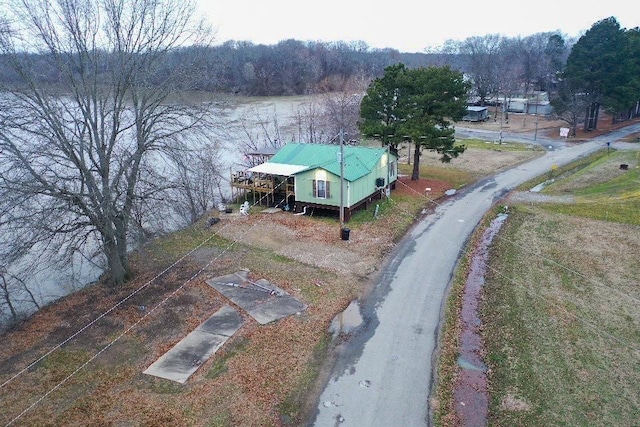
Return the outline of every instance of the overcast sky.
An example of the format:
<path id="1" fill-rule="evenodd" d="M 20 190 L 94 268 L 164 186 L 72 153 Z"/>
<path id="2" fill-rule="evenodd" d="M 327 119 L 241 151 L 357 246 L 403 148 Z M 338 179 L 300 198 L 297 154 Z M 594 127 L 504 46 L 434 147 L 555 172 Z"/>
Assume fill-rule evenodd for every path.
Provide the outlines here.
<path id="1" fill-rule="evenodd" d="M 580 2 L 565 0 L 502 1 L 496 0 L 436 0 L 319 0 L 315 1 L 293 0 L 197 0 L 201 8 L 217 31 L 216 42 L 221 43 L 228 40 L 250 41 L 256 44 L 273 44 L 286 39 L 306 41 L 363 41 L 373 48 L 391 47 L 404 52 L 421 52 L 427 47 L 439 46 L 448 39 L 463 40 L 468 37 L 496 34 L 512 37 L 557 30 L 569 36 L 578 36 L 599 20 L 612 16 L 616 17 L 622 28 L 628 29 L 640 26 L 640 16 L 633 0 L 584 0 Z"/>

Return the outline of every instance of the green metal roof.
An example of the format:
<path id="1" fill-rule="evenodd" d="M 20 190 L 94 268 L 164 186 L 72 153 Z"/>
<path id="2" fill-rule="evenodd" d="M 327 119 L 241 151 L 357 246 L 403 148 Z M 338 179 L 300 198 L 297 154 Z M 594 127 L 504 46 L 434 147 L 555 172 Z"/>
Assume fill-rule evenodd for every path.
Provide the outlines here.
<path id="1" fill-rule="evenodd" d="M 340 176 L 340 165 L 338 158 L 340 151 L 340 145 L 289 143 L 284 146 L 270 159 L 268 163 L 274 163 L 307 166 L 306 170 L 314 168 L 322 168 L 336 175 Z M 344 175 L 344 179 L 350 181 L 354 181 L 363 176 L 367 175 L 377 164 L 383 154 L 387 152 L 385 148 L 379 148 L 359 147 L 347 145 L 343 147 L 345 160 Z"/>

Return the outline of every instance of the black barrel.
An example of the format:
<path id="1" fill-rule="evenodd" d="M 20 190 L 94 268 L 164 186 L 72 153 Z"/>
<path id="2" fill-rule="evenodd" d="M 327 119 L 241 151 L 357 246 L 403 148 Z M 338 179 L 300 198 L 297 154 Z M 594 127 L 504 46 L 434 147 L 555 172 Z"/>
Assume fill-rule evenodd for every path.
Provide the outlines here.
<path id="1" fill-rule="evenodd" d="M 350 230 L 349 228 L 342 228 L 341 231 L 341 239 L 344 240 L 349 240 Z"/>

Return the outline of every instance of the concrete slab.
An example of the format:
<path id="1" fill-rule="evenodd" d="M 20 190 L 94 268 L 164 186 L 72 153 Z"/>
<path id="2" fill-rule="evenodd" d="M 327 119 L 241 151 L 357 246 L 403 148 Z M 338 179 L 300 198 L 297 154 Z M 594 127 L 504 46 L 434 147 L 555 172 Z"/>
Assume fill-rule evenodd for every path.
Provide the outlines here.
<path id="1" fill-rule="evenodd" d="M 248 279 L 248 271 L 243 270 L 232 274 L 207 280 L 208 284 L 213 287 L 234 303 L 244 310 L 260 324 L 266 324 L 301 311 L 305 310 L 307 306 L 280 288 L 264 279 L 253 282 Z"/>
<path id="2" fill-rule="evenodd" d="M 238 311 L 229 305 L 225 305 L 185 337 L 144 371 L 145 374 L 167 379 L 180 383 L 185 383 L 191 375 L 219 349 L 244 323 L 242 317 Z"/>

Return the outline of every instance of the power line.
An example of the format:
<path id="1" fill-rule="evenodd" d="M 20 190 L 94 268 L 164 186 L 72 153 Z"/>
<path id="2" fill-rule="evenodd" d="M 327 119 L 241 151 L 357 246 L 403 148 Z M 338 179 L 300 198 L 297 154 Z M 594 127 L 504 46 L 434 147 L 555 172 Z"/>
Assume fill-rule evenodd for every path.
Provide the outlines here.
<path id="1" fill-rule="evenodd" d="M 44 359 L 81 334 L 100 320 L 109 314 L 124 303 L 143 290 L 156 280 L 168 272 L 178 264 L 209 241 L 219 233 L 218 231 L 205 239 L 192 249 L 152 278 L 111 307 L 105 311 L 96 318 L 81 328 L 73 334 L 52 348 L 47 352 L 5 381 L 0 386 L 2 388 Z"/>
<path id="2" fill-rule="evenodd" d="M 111 307 L 105 311 L 96 318 L 85 325 L 73 334 L 52 348 L 44 354 L 30 363 L 25 367 L 6 380 L 0 385 L 0 389 L 4 387 L 18 377 L 27 371 L 63 346 L 77 337 L 100 320 L 112 312 L 117 308 L 149 286 L 153 282 L 168 272 L 184 260 L 190 255 L 207 243 L 228 226 L 228 224 L 222 227 L 210 236 L 205 239 L 159 273 Z M 261 203 L 267 195 L 265 195 L 256 203 Z M 285 182 L 283 181 L 275 187 L 276 189 Z"/>
<path id="3" fill-rule="evenodd" d="M 600 335 L 607 338 L 611 339 L 633 351 L 640 351 L 640 347 L 635 346 L 616 336 L 604 330 L 593 323 L 569 311 L 564 307 L 550 300 L 550 299 L 536 293 L 530 293 L 528 287 L 523 284 L 516 281 L 495 268 L 484 262 L 485 267 L 511 283 L 524 289 L 527 294 L 542 300 L 556 308 L 562 311 L 567 315 L 587 326 Z"/>
<path id="4" fill-rule="evenodd" d="M 545 256 L 533 251 L 522 245 L 509 240 L 499 235 L 495 237 L 516 247 L 521 250 L 544 260 L 584 280 L 593 284 L 593 285 L 606 288 L 621 296 L 626 298 L 637 304 L 640 304 L 640 299 L 621 291 L 616 288 L 597 281 L 588 276 L 569 267 Z"/>
<path id="5" fill-rule="evenodd" d="M 599 282 L 555 260 L 530 250 L 525 247 L 502 236 L 498 235 L 496 237 L 503 241 L 508 243 L 537 257 L 569 272 L 595 285 L 606 288 L 632 301 L 637 304 L 640 304 L 640 299 L 623 292 L 612 286 Z M 423 195 L 404 183 L 399 181 L 403 185 L 404 185 L 409 189 L 437 206 L 441 206 L 442 204 Z"/>
<path id="6" fill-rule="evenodd" d="M 16 417 L 7 425 L 11 425 L 52 393 L 59 388 L 101 354 L 107 350 L 116 342 L 159 308 L 197 277 L 217 259 L 225 253 L 252 229 L 264 220 L 260 219 L 237 238 L 222 252 L 215 257 L 180 286 L 149 311 L 135 323 L 129 327 L 113 340 L 56 385 L 48 391 Z M 218 234 L 220 230 L 205 239 L 175 262 L 123 299 L 55 347 L 20 371 L 0 385 L 3 387 L 55 351 L 79 335 L 91 326 L 148 286 L 154 281 L 173 268 L 191 254 L 209 241 Z M 603 335 L 608 337 L 634 350 L 639 350 L 605 331 L 601 331 Z M 419 193 L 399 180 L 397 181 L 430 202 L 440 206 L 439 202 Z M 537 254 L 533 254 L 539 257 L 574 272 L 579 275 L 585 276 L 555 261 Z M 568 312 L 568 314 L 599 332 L 597 326 Z M 522 246 L 503 238 L 502 239 L 518 247 Z M 265 194 L 256 204 L 261 203 L 266 196 Z M 405 211 L 403 213 L 416 217 L 416 215 Z M 390 198 L 391 202 L 397 203 Z M 278 185 L 283 185 L 284 181 Z"/>
<path id="7" fill-rule="evenodd" d="M 215 257 L 210 260 L 206 265 L 202 267 L 181 285 L 173 291 L 166 297 L 134 323 L 127 328 L 115 338 L 53 387 L 46 392 L 9 422 L 6 426 L 10 426 L 45 399 L 52 393 L 61 387 L 74 376 L 88 365 L 100 355 L 106 351 L 118 341 L 136 327 L 144 320 L 172 298 L 180 291 L 196 278 L 212 264 L 216 260 L 230 249 L 240 239 L 235 239 L 227 248 Z M 243 233 L 241 237 L 250 231 L 264 219 L 261 219 Z"/>
<path id="8" fill-rule="evenodd" d="M 9 422 L 6 426 L 10 426 L 45 399 L 52 393 L 61 387 L 79 372 L 87 366 L 101 354 L 105 352 L 118 341 L 173 297 L 181 290 L 206 270 L 210 265 L 233 247 L 245 235 L 264 220 L 264 218 L 256 222 L 244 232 L 235 239 L 220 253 L 209 261 L 206 265 L 202 267 L 181 285 L 172 292 L 133 324 L 127 328 L 115 338 L 96 353 L 62 380 L 46 392 Z M 78 335 L 99 319 L 96 319 L 59 345 L 40 358 L 35 362 L 29 365 L 30 367 L 47 356 Z M 214 233 L 182 257 L 180 261 L 203 245 L 218 233 Z M 162 272 L 137 290 L 134 294 L 146 286 L 161 275 L 175 266 L 176 262 Z M 101 318 L 121 304 L 133 295 L 131 294 L 125 300 L 121 301 L 98 318 Z M 7 383 L 21 374 L 28 368 L 22 370 L 11 378 Z M 258 201 L 260 202 L 267 196 L 265 195 Z M 283 183 L 280 183 L 276 188 Z"/>

